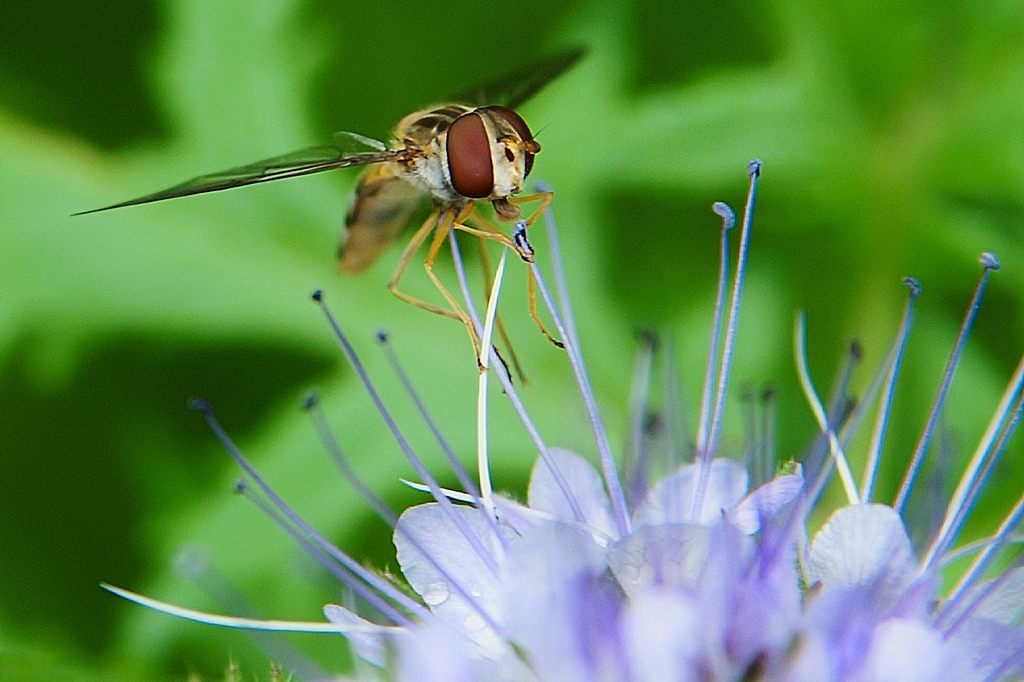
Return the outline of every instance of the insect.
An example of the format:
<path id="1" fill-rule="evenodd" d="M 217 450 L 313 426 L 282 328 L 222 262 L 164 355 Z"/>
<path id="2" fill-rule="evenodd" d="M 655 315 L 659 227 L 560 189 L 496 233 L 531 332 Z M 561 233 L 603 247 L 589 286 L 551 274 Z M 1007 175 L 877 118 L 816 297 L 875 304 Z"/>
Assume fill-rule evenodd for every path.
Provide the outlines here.
<path id="1" fill-rule="evenodd" d="M 524 223 L 530 226 L 553 200 L 550 191 L 519 196 L 540 147 L 523 118 L 513 109 L 574 64 L 584 53 L 579 47 L 554 55 L 519 72 L 458 95 L 449 102 L 408 114 L 397 123 L 390 145 L 352 132 L 337 132 L 331 145 L 312 147 L 216 173 L 202 175 L 161 191 L 83 213 L 91 213 L 354 166 L 367 166 L 354 189 L 339 248 L 339 269 L 355 275 L 367 268 L 408 223 L 426 197 L 433 201 L 433 210 L 409 241 L 387 286 L 400 299 L 425 310 L 462 321 L 476 348 L 479 344 L 471 319 L 431 269 L 437 254 L 452 229 L 463 230 L 483 240 L 495 240 L 515 250 L 528 263 L 533 258 L 525 239 L 515 241 L 492 224 L 477 206 L 490 202 L 496 220 L 507 223 L 521 219 L 520 203 L 539 202 Z M 432 233 L 423 267 L 448 304 L 449 310 L 417 299 L 398 289 L 398 283 L 416 252 Z M 538 318 L 530 273 L 530 314 L 543 333 L 559 346 Z"/>

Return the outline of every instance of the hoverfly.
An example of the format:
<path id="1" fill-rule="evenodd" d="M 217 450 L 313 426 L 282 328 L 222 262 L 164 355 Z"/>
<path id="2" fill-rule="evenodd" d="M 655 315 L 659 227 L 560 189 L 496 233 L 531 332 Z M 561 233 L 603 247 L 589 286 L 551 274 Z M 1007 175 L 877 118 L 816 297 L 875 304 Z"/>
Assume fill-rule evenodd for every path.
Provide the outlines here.
<path id="1" fill-rule="evenodd" d="M 449 102 L 414 112 L 397 122 L 390 145 L 352 132 L 337 132 L 331 145 L 313 147 L 219 172 L 203 175 L 161 191 L 83 213 L 90 213 L 354 166 L 369 166 L 358 179 L 346 217 L 339 250 L 339 268 L 346 273 L 358 274 L 370 265 L 382 251 L 406 226 L 426 197 L 433 201 L 433 210 L 408 243 L 387 286 L 399 299 L 434 313 L 463 321 L 476 348 L 478 341 L 470 318 L 432 271 L 433 261 L 452 228 L 462 230 L 485 240 L 495 240 L 513 249 L 528 263 L 533 257 L 524 241 L 511 239 L 481 214 L 476 205 L 489 202 L 498 221 L 509 222 L 521 219 L 520 203 L 540 202 L 524 223 L 529 227 L 553 200 L 550 191 L 519 196 L 540 147 L 524 120 L 513 109 L 574 64 L 584 52 L 578 48 L 557 54 L 506 77 L 458 95 Z M 448 310 L 419 300 L 399 290 L 397 285 L 415 253 L 433 232 L 424 264 L 427 274 L 450 306 Z M 532 277 L 530 273 L 530 313 L 542 332 L 557 345 L 536 314 Z"/>

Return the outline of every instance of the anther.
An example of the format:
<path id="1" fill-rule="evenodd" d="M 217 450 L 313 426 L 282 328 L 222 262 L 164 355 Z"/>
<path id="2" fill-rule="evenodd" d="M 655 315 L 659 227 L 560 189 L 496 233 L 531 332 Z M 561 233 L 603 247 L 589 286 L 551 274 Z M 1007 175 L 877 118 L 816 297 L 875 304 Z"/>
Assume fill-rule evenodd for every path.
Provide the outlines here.
<path id="1" fill-rule="evenodd" d="M 864 353 L 862 344 L 857 340 L 850 341 L 849 350 L 850 359 L 854 362 L 859 362 L 862 358 Z"/>
<path id="2" fill-rule="evenodd" d="M 515 223 L 512 235 L 512 240 L 515 247 L 521 258 L 528 263 L 533 263 L 534 250 L 527 240 L 526 233 L 527 226 L 524 220 L 520 220 Z"/>
<path id="3" fill-rule="evenodd" d="M 735 224 L 735 213 L 729 205 L 723 202 L 715 202 L 712 206 L 712 210 L 723 219 L 723 228 L 727 230 L 732 228 Z"/>
<path id="4" fill-rule="evenodd" d="M 648 327 L 641 327 L 635 331 L 635 334 L 638 344 L 652 352 L 657 352 L 659 347 L 659 340 L 655 331 Z"/>
<path id="5" fill-rule="evenodd" d="M 212 413 L 212 408 L 209 402 L 202 398 L 194 397 L 188 400 L 188 408 L 203 413 L 204 415 L 208 415 Z"/>
<path id="6" fill-rule="evenodd" d="M 979 261 L 983 267 L 989 270 L 996 271 L 1000 269 L 1000 262 L 996 256 L 996 255 L 990 252 L 984 252 L 979 256 Z"/>

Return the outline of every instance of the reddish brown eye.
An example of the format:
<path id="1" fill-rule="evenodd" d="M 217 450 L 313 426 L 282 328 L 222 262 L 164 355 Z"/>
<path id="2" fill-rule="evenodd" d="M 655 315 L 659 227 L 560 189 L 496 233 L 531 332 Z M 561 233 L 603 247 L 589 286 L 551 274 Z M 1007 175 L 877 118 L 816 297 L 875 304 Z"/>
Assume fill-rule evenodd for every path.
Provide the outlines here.
<path id="1" fill-rule="evenodd" d="M 533 142 L 533 137 L 529 128 L 523 118 L 514 111 L 506 107 L 500 106 L 491 106 L 486 109 L 501 116 L 504 120 L 508 122 L 520 137 L 524 143 L 529 143 Z M 524 149 L 524 175 L 529 175 L 532 168 L 534 158 L 534 154 Z M 528 148 L 529 144 L 524 146 Z"/>
<path id="2" fill-rule="evenodd" d="M 492 193 L 494 185 L 490 143 L 485 127 L 479 115 L 475 113 L 470 113 L 457 118 L 449 128 L 446 142 L 449 170 L 452 186 L 462 196 L 475 199 L 487 197 Z"/>

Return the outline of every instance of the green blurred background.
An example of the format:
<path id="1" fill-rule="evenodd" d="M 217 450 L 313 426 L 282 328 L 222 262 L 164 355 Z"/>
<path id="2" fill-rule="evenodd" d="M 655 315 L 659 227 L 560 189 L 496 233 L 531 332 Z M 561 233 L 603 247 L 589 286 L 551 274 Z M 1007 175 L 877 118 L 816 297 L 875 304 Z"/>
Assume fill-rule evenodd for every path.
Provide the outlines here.
<path id="1" fill-rule="evenodd" d="M 795 383 L 790 339 L 793 310 L 807 310 L 809 364 L 824 393 L 850 339 L 862 340 L 866 359 L 853 384 L 862 388 L 892 337 L 903 302 L 902 275 L 916 275 L 923 282 L 877 499 L 890 500 L 927 408 L 976 276 L 980 251 L 995 251 L 1005 266 L 991 281 L 943 420 L 943 439 L 956 473 L 979 435 L 1024 345 L 1024 6 L 1016 0 L 977 2 L 575 2 L 202 1 L 76 3 L 6 0 L 0 7 L 0 647 L 0 679 L 11 680 L 218 679 L 229 659 L 265 678 L 268 656 L 244 634 L 178 621 L 123 602 L 97 588 L 102 580 L 199 609 L 232 610 L 208 595 L 230 583 L 268 617 L 320 620 L 322 603 L 339 600 L 338 588 L 229 486 L 237 473 L 186 400 L 196 394 L 211 399 L 226 427 L 286 498 L 347 550 L 377 566 L 389 566 L 388 533 L 334 476 L 297 404 L 302 391 L 315 385 L 342 443 L 373 486 L 400 505 L 421 500 L 396 482 L 411 473 L 339 354 L 308 293 L 321 286 L 412 440 L 439 471 L 438 455 L 371 341 L 372 331 L 385 327 L 442 428 L 468 462 L 474 451 L 475 369 L 462 327 L 401 304 L 384 290 L 399 247 L 358 280 L 337 275 L 333 256 L 354 170 L 75 218 L 69 214 L 147 193 L 196 175 L 328 140 L 339 128 L 381 138 L 407 112 L 570 45 L 587 45 L 588 58 L 521 109 L 544 145 L 534 175 L 551 183 L 584 349 L 613 443 L 623 443 L 634 330 L 645 325 L 671 335 L 691 415 L 702 365 L 717 258 L 715 199 L 742 206 L 749 157 L 764 163 L 724 446 L 733 453 L 742 447 L 739 388 L 778 387 L 779 457 L 795 456 L 813 435 L 813 423 Z M 530 378 L 523 395 L 548 442 L 594 453 L 563 355 L 544 341 L 526 315 L 523 268 L 512 262 L 501 309 Z M 491 422 L 499 488 L 522 491 L 534 454 L 498 393 Z M 1021 490 L 1022 454 L 1018 437 L 998 469 L 970 533 L 985 533 Z M 346 664 L 341 639 L 306 636 L 288 640 L 330 670 Z M 176 568 L 184 551 L 198 552 L 214 565 L 201 586 Z M 405 279 L 410 293 L 433 295 L 416 266 Z M 448 259 L 438 271 L 452 282 Z"/>

